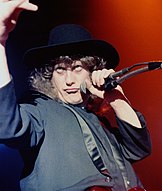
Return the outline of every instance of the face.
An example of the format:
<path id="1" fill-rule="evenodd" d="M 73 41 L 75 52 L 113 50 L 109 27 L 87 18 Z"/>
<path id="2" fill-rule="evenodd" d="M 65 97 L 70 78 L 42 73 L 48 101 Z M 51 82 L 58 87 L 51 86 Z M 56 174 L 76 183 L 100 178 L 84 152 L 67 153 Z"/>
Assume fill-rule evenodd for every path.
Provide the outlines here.
<path id="1" fill-rule="evenodd" d="M 83 102 L 83 99 L 81 95 L 80 88 L 81 83 L 87 78 L 89 77 L 89 71 L 85 68 L 83 66 L 81 62 L 80 61 L 76 61 L 69 65 L 67 66 L 63 63 L 62 63 L 55 65 L 54 71 L 53 73 L 52 82 L 57 92 L 58 96 L 58 98 L 62 101 L 66 103 L 73 104 L 78 104 Z"/>

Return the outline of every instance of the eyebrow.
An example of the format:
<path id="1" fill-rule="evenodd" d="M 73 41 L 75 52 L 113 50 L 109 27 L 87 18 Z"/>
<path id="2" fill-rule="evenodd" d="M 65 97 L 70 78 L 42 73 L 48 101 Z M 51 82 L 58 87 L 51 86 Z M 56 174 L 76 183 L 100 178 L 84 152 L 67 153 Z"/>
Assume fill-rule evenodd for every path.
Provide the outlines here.
<path id="1" fill-rule="evenodd" d="M 60 64 L 56 64 L 54 67 L 54 69 L 56 69 L 60 67 L 66 67 L 66 65 L 62 63 L 58 63 Z"/>
<path id="2" fill-rule="evenodd" d="M 66 68 L 69 67 L 74 68 L 72 67 L 79 66 L 83 66 L 84 68 L 84 64 L 80 62 L 81 63 L 75 62 L 74 62 L 70 64 L 60 63 L 56 64 L 54 67 L 54 69 L 56 69 L 60 67 Z"/>

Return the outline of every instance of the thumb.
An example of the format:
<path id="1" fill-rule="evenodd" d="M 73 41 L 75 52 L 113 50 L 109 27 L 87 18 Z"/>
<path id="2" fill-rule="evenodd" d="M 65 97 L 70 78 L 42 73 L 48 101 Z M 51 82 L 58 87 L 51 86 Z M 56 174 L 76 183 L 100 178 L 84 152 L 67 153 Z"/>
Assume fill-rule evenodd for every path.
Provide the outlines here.
<path id="1" fill-rule="evenodd" d="M 100 98 L 103 98 L 104 96 L 104 90 L 100 90 L 95 86 L 93 84 L 90 78 L 88 78 L 84 81 L 86 89 L 92 94 Z"/>

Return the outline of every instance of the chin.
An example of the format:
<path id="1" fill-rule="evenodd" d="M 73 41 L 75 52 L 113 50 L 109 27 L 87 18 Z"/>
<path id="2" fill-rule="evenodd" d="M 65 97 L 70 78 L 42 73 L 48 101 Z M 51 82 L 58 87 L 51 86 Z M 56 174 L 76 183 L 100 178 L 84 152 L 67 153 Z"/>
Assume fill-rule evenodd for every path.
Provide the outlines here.
<path id="1" fill-rule="evenodd" d="M 76 105 L 82 103 L 82 101 L 72 101 L 68 103 L 71 104 Z"/>
<path id="2" fill-rule="evenodd" d="M 82 103 L 83 101 L 82 97 L 79 95 L 71 95 L 69 96 L 64 96 L 62 100 L 63 101 L 68 104 L 74 104 L 74 105 Z"/>
<path id="3" fill-rule="evenodd" d="M 79 99 L 75 100 L 71 100 L 67 103 L 71 104 L 75 104 L 74 105 L 82 103 L 84 101 L 81 99 L 77 100 Z"/>

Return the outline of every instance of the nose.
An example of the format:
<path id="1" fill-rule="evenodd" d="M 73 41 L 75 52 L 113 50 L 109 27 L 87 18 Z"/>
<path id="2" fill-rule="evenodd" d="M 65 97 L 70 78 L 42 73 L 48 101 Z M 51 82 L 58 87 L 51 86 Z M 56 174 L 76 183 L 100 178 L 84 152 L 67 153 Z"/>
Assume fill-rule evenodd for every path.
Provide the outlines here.
<path id="1" fill-rule="evenodd" d="M 73 85 L 75 82 L 75 77 L 73 73 L 73 71 L 69 70 L 67 70 L 66 73 L 66 85 L 69 86 Z"/>

